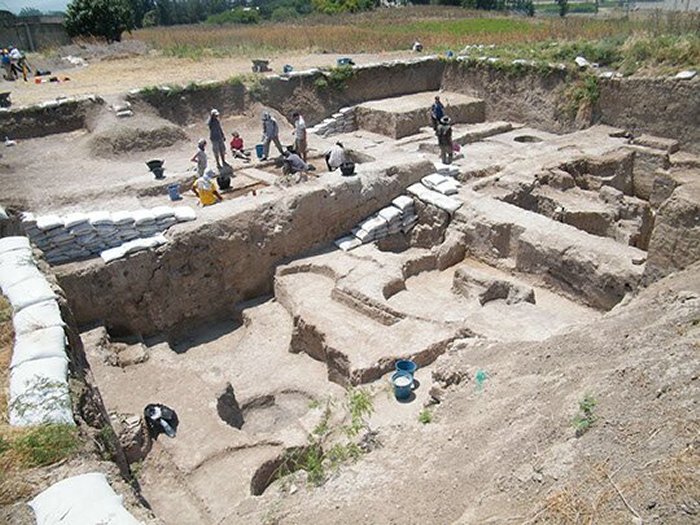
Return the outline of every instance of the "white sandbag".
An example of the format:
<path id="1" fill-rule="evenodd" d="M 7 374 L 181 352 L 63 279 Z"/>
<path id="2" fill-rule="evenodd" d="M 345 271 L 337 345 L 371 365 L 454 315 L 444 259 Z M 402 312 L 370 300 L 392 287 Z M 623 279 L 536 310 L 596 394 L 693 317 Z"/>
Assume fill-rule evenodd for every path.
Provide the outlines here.
<path id="1" fill-rule="evenodd" d="M 51 327 L 63 327 L 64 323 L 62 319 L 59 306 L 56 300 L 52 300 L 44 301 L 31 305 L 16 313 L 13 318 L 14 331 L 17 336 L 30 333 L 34 331 Z"/>
<path id="2" fill-rule="evenodd" d="M 392 205 L 405 212 L 406 209 L 414 206 L 414 200 L 410 197 L 405 195 L 401 195 L 392 201 Z"/>
<path id="3" fill-rule="evenodd" d="M 413 195 L 419 198 L 421 198 L 423 194 L 424 195 L 430 190 L 421 183 L 415 183 L 407 188 L 407 191 Z"/>
<path id="4" fill-rule="evenodd" d="M 87 214 L 78 212 L 69 214 L 64 218 L 64 226 L 68 229 L 72 229 L 80 226 L 89 224 L 89 218 Z"/>
<path id="5" fill-rule="evenodd" d="M 63 228 L 64 224 L 63 220 L 59 216 L 55 215 L 48 215 L 46 216 L 38 217 L 36 220 L 36 225 L 38 229 L 44 232 L 47 232 L 57 228 Z"/>
<path id="6" fill-rule="evenodd" d="M 363 243 L 367 243 L 374 240 L 374 235 L 360 228 L 356 228 L 352 230 L 352 234 L 359 240 Z"/>
<path id="7" fill-rule="evenodd" d="M 30 242 L 28 238 L 23 236 L 14 236 L 8 237 L 0 238 L 0 258 L 4 253 L 12 251 L 21 250 L 27 252 L 31 252 Z"/>
<path id="8" fill-rule="evenodd" d="M 114 212 L 111 215 L 113 223 L 120 226 L 123 225 L 129 225 L 134 223 L 134 218 L 132 212 L 122 211 Z"/>
<path id="9" fill-rule="evenodd" d="M 33 213 L 29 212 L 23 212 L 21 215 L 21 220 L 24 227 L 32 226 L 36 226 L 36 217 Z"/>
<path id="10" fill-rule="evenodd" d="M 30 278 L 8 287 L 8 289 L 3 291 L 14 308 L 15 312 L 19 311 L 26 307 L 30 306 L 39 302 L 56 298 L 55 294 L 48 282 L 43 276 Z"/>
<path id="11" fill-rule="evenodd" d="M 401 210 L 393 206 L 389 206 L 384 208 L 378 212 L 378 216 L 382 218 L 389 223 L 400 221 L 402 214 Z"/>
<path id="12" fill-rule="evenodd" d="M 17 335 L 15 339 L 10 367 L 13 368 L 26 362 L 44 358 L 56 358 L 65 357 L 65 333 L 63 327 L 59 326 L 54 326 L 27 333 Z"/>
<path id="13" fill-rule="evenodd" d="M 67 478 L 53 485 L 36 496 L 29 504 L 35 513 L 37 525 L 80 525 L 89 524 L 112 525 L 138 525 L 139 523 L 123 506 L 122 497 L 116 494 L 109 484 L 103 473 L 94 472 Z"/>
<path id="14" fill-rule="evenodd" d="M 94 226 L 100 225 L 104 224 L 113 225 L 113 221 L 112 221 L 110 213 L 106 211 L 95 211 L 97 212 L 92 212 L 88 214 L 89 222 Z"/>
<path id="15" fill-rule="evenodd" d="M 43 278 L 43 275 L 33 263 L 29 264 L 7 265 L 0 265 L 0 289 L 4 292 L 13 286 L 26 280 L 34 278 Z"/>
<path id="16" fill-rule="evenodd" d="M 176 207 L 175 210 L 175 216 L 178 222 L 184 222 L 194 220 L 196 219 L 196 212 L 192 208 L 186 207 Z"/>
<path id="17" fill-rule="evenodd" d="M 422 178 L 421 181 L 424 185 L 430 189 L 434 189 L 440 184 L 446 181 L 448 177 L 436 173 L 428 175 Z"/>
<path id="18" fill-rule="evenodd" d="M 59 357 L 29 361 L 12 369 L 10 373 L 10 389 L 9 417 L 11 426 L 24 426 L 51 423 L 75 424 L 73 418 L 67 380 L 67 357 Z"/>
<path id="19" fill-rule="evenodd" d="M 126 255 L 126 251 L 125 244 L 120 245 L 120 246 L 104 250 L 100 252 L 100 257 L 105 261 L 103 262 L 108 263 L 114 260 L 122 258 Z"/>
<path id="20" fill-rule="evenodd" d="M 372 216 L 359 223 L 358 226 L 362 229 L 366 231 L 371 233 L 383 228 L 387 228 L 387 224 L 386 220 L 381 217 L 377 216 Z"/>
<path id="21" fill-rule="evenodd" d="M 133 212 L 134 221 L 136 226 L 150 224 L 155 222 L 155 217 L 151 211 L 144 209 L 140 209 L 142 210 L 137 210 Z"/>
<path id="22" fill-rule="evenodd" d="M 346 252 L 361 245 L 362 245 L 362 241 L 357 238 L 357 237 L 353 235 L 349 235 L 335 240 L 334 243 L 341 250 Z"/>
<path id="23" fill-rule="evenodd" d="M 170 206 L 159 206 L 152 209 L 151 211 L 157 221 L 166 218 L 175 216 L 175 209 Z"/>
<path id="24" fill-rule="evenodd" d="M 462 202 L 456 199 L 426 188 L 424 192 L 418 197 L 422 200 L 437 207 L 446 211 L 452 215 L 462 206 Z"/>
<path id="25" fill-rule="evenodd" d="M 440 193 L 444 195 L 452 195 L 458 193 L 458 186 L 453 179 L 448 179 L 443 182 L 437 185 L 434 189 Z"/>

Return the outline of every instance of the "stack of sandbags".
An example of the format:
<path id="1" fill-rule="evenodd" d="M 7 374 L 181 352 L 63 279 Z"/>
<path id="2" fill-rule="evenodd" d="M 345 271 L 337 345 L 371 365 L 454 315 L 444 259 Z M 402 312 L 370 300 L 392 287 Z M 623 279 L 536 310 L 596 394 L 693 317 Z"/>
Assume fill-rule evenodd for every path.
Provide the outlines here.
<path id="1" fill-rule="evenodd" d="M 451 177 L 457 177 L 459 174 L 459 168 L 452 164 L 445 164 L 441 162 L 434 162 L 435 169 L 438 174 Z"/>
<path id="2" fill-rule="evenodd" d="M 33 259 L 28 239 L 24 237 L 7 237 L 0 240 L 0 288 L 13 307 L 13 322 L 16 336 L 10 368 L 10 390 L 9 417 L 11 425 L 22 426 L 55 423 L 73 424 L 73 420 L 67 381 L 67 358 L 65 352 L 65 334 L 56 295 L 44 276 L 37 268 Z M 56 227 L 46 228 L 46 223 L 42 221 L 36 228 L 44 233 L 53 231 Z"/>
<path id="3" fill-rule="evenodd" d="M 111 213 L 111 219 L 119 231 L 118 235 L 122 243 L 138 238 L 141 235 L 135 226 L 135 220 L 131 212 L 123 211 L 119 211 Z"/>
<path id="4" fill-rule="evenodd" d="M 101 211 L 89 213 L 73 213 L 63 217 L 52 215 L 36 218 L 31 214 L 24 214 L 22 222 L 23 228 L 33 243 L 43 251 L 48 262 L 53 263 L 62 263 L 91 257 L 111 248 L 119 247 L 126 242 L 142 238 L 150 238 L 177 223 L 196 219 L 196 214 L 191 208 L 185 207 L 172 208 L 166 205 L 149 210 L 144 209 L 133 212 L 120 211 L 112 213 Z"/>
<path id="5" fill-rule="evenodd" d="M 391 205 L 379 210 L 376 215 L 370 217 L 361 222 L 352 230 L 352 234 L 335 240 L 334 244 L 343 251 L 349 251 L 363 244 L 377 240 L 389 235 L 402 232 L 407 233 L 415 224 L 417 220 L 413 198 L 406 196 L 400 196 L 393 200 Z"/>
<path id="6" fill-rule="evenodd" d="M 139 233 L 139 237 L 150 237 L 159 232 L 155 216 L 151 210 L 145 209 L 133 211 L 134 224 Z"/>
<path id="7" fill-rule="evenodd" d="M 429 204 L 431 204 L 447 212 L 452 215 L 462 206 L 462 202 L 456 199 L 430 189 L 421 183 L 415 183 L 407 188 L 408 193 Z"/>
<path id="8" fill-rule="evenodd" d="M 402 214 L 402 231 L 407 234 L 414 226 L 418 219 L 415 210 L 414 202 L 413 198 L 403 195 L 401 195 L 392 201 L 392 205 L 399 209 Z"/>
<path id="9" fill-rule="evenodd" d="M 454 179 L 450 177 L 436 173 L 435 173 L 422 178 L 421 182 L 429 189 L 436 191 L 445 195 L 452 195 L 458 193 L 460 183 Z"/>
<path id="10" fill-rule="evenodd" d="M 319 136 L 326 137 L 336 134 L 353 132 L 358 129 L 354 107 L 345 107 L 311 128 L 308 131 Z"/>
<path id="11" fill-rule="evenodd" d="M 167 206 L 161 206 L 152 209 L 157 224 L 161 232 L 166 230 L 173 225 L 178 222 L 175 216 L 175 211 L 173 207 Z"/>

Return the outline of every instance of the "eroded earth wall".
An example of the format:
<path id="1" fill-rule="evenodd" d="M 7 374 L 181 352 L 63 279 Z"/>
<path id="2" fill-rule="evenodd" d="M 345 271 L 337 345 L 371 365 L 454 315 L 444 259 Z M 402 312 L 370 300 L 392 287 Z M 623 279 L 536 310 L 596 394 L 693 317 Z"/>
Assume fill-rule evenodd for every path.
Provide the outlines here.
<path id="1" fill-rule="evenodd" d="M 313 182 L 291 189 L 283 196 L 260 193 L 257 200 L 233 200 L 199 212 L 199 219 L 172 229 L 172 240 L 161 249 L 138 253 L 128 258 L 105 264 L 100 259 L 57 267 L 59 281 L 70 301 L 79 325 L 102 320 L 114 333 L 134 333 L 145 335 L 167 332 L 174 336 L 198 323 L 231 317 L 236 303 L 271 293 L 275 268 L 280 262 L 327 243 L 345 233 L 361 219 L 387 204 L 408 186 L 434 170 L 433 164 L 427 161 L 404 162 L 398 170 L 399 159 L 387 158 L 356 177 L 344 178 L 339 175 L 327 183 Z"/>

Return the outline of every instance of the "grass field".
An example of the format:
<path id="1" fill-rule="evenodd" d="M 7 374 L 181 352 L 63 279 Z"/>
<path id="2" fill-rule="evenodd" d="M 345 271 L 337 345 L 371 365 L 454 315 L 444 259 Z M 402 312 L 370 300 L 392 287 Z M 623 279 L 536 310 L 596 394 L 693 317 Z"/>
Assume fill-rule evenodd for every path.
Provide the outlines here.
<path id="1" fill-rule="evenodd" d="M 513 16 L 497 16 L 456 8 L 444 8 L 416 6 L 402 9 L 385 9 L 367 13 L 329 17 L 314 16 L 290 23 L 268 23 L 250 26 L 232 25 L 213 26 L 208 24 L 144 29 L 134 32 L 132 38 L 143 40 L 166 56 L 198 60 L 205 58 L 263 55 L 294 51 L 337 53 L 377 53 L 408 49 L 415 40 L 421 41 L 427 52 L 459 51 L 470 45 L 496 46 L 488 49 L 489 56 L 531 59 L 546 61 L 570 61 L 581 53 L 590 61 L 619 68 L 628 75 L 640 71 L 647 73 L 667 73 L 675 69 L 700 66 L 700 15 L 691 13 L 668 13 L 619 18 L 589 16 L 529 18 Z"/>

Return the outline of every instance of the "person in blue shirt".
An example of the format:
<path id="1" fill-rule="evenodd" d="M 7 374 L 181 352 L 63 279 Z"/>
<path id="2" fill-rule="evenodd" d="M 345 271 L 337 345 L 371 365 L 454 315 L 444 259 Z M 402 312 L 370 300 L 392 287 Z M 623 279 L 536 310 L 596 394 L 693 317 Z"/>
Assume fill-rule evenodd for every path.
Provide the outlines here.
<path id="1" fill-rule="evenodd" d="M 434 130 L 437 130 L 438 125 L 445 114 L 443 105 L 440 100 L 440 96 L 436 96 L 433 104 L 430 111 L 431 124 Z"/>

